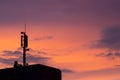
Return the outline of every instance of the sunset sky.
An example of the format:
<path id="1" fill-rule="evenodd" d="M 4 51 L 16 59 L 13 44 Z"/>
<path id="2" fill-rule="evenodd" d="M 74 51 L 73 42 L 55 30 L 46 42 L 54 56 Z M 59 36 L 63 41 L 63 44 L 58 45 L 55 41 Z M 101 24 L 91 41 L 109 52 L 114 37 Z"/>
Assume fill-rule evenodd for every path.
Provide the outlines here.
<path id="1" fill-rule="evenodd" d="M 27 62 L 30 64 L 43 64 L 61 69 L 62 71 L 62 80 L 120 80 L 120 0 L 0 0 L 0 56 L 0 69 L 5 68 L 12 67 L 15 60 L 17 60 L 20 64 L 22 61 L 22 50 L 20 46 L 20 32 L 24 30 L 25 23 L 28 26 L 26 31 L 29 37 L 29 46 L 30 50 L 27 54 Z"/>

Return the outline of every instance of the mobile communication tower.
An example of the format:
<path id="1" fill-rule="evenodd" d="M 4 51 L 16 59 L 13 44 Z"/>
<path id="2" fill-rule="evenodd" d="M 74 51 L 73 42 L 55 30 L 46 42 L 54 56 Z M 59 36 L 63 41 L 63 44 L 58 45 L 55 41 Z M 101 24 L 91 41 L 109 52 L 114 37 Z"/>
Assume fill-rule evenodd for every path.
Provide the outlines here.
<path id="1" fill-rule="evenodd" d="M 23 67 L 22 65 L 17 63 L 17 61 L 15 61 L 14 66 L 14 67 L 2 69 L 0 69 L 0 80 L 61 80 L 61 70 L 57 68 L 52 67 L 40 64 L 27 65 L 26 60 L 26 51 L 29 51 L 28 46 L 28 37 L 26 33 L 26 29 L 25 32 L 21 32 L 21 46 L 23 49 Z M 26 25 L 25 26 L 26 28 Z"/>
<path id="2" fill-rule="evenodd" d="M 28 46 L 28 37 L 26 33 L 26 24 L 25 27 L 25 32 L 21 32 L 21 48 L 23 48 L 23 66 L 26 66 L 26 51 L 29 51 Z"/>

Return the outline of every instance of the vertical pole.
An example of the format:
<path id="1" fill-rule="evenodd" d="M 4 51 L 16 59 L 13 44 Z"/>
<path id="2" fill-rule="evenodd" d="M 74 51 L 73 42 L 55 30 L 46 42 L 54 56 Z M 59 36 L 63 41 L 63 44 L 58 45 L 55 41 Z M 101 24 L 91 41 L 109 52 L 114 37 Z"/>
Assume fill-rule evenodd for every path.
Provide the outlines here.
<path id="1" fill-rule="evenodd" d="M 26 51 L 28 51 L 27 46 L 28 48 L 28 36 L 26 34 L 26 23 L 25 25 L 25 32 L 21 32 L 21 46 L 23 49 L 23 66 L 26 66 Z"/>
<path id="2" fill-rule="evenodd" d="M 23 47 L 23 66 L 26 66 L 26 49 L 27 48 Z"/>
<path id="3" fill-rule="evenodd" d="M 26 32 L 26 23 L 25 25 L 25 34 Z"/>
<path id="4" fill-rule="evenodd" d="M 25 26 L 25 30 L 24 37 L 24 41 L 23 54 L 23 66 L 26 66 L 26 48 L 25 43 L 26 45 L 25 41 L 26 29 L 26 23 Z"/>

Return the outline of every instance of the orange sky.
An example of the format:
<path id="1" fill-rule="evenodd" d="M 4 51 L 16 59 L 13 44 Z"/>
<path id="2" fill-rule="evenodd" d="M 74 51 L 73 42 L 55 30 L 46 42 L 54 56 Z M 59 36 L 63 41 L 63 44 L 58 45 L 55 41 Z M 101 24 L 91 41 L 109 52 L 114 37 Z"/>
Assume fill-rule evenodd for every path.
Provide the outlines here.
<path id="1" fill-rule="evenodd" d="M 36 64 L 34 63 L 49 65 L 58 68 L 62 69 L 62 80 L 120 80 L 120 50 L 119 52 L 120 46 L 120 37 L 119 39 L 120 34 L 119 29 L 120 31 L 120 10 L 119 12 L 120 4 L 119 6 L 120 1 L 116 0 L 71 0 L 67 1 L 51 0 L 52 1 L 46 0 L 39 0 L 41 1 L 36 0 L 32 1 L 33 0 L 25 0 L 17 1 L 13 0 L 11 1 L 0 1 L 0 11 L 1 9 L 0 18 L 0 46 L 0 68 L 4 68 L 13 66 L 14 60 L 18 60 L 21 64 L 22 60 L 22 57 L 20 45 L 20 32 L 24 30 L 24 25 L 27 24 L 27 33 L 29 37 L 29 46 L 30 50 L 27 54 L 27 62 L 30 64 Z"/>
<path id="2" fill-rule="evenodd" d="M 65 72 L 65 74 L 63 71 L 63 79 L 68 79 L 70 78 L 72 80 L 75 78 L 75 80 L 80 80 L 82 77 L 83 79 L 81 80 L 89 80 L 88 77 L 94 80 L 101 80 L 110 79 L 107 77 L 109 74 L 113 76 L 112 78 L 114 79 L 119 78 L 119 74 L 118 76 L 116 75 L 120 72 L 114 72 L 115 74 L 113 75 L 109 73 L 110 70 L 112 73 L 111 69 L 120 69 L 114 66 L 117 65 L 119 65 L 119 59 L 111 60 L 113 59 L 102 57 L 98 57 L 95 55 L 102 53 L 104 53 L 108 50 L 104 49 L 100 49 L 90 48 L 90 42 L 99 39 L 98 34 L 98 32 L 90 33 L 92 34 L 87 34 L 87 30 L 88 31 L 86 28 L 82 28 L 82 29 L 80 32 L 76 29 L 75 28 L 71 29 L 67 27 L 59 28 L 52 28 L 54 29 L 46 28 L 40 28 L 36 26 L 35 27 L 31 27 L 34 25 L 29 25 L 31 26 L 27 26 L 27 33 L 29 36 L 29 48 L 31 48 L 34 50 L 44 52 L 48 54 L 40 54 L 36 52 L 32 51 L 31 51 L 27 53 L 34 55 L 32 56 L 37 56 L 50 57 L 50 61 L 49 59 L 45 64 L 62 69 L 67 69 L 71 71 L 70 73 Z M 24 25 L 22 27 L 16 28 L 3 28 L 0 32 L 1 36 L 0 43 L 2 46 L 0 47 L 1 55 L 5 53 L 1 52 L 5 50 L 11 51 L 15 51 L 18 48 L 20 47 L 20 31 L 23 31 Z M 103 69 L 109 69 L 109 70 L 108 73 L 103 71 L 103 72 L 101 71 L 100 75 L 103 77 L 104 77 L 104 79 L 102 78 L 97 79 L 99 74 L 99 71 Z M 97 72 L 98 70 L 98 75 L 95 74 L 95 75 L 88 76 L 89 72 L 89 71 L 93 71 Z M 14 56 L 8 56 L 10 55 L 4 57 L 2 58 L 7 58 L 16 57 Z M 0 68 L 9 67 L 9 64 L 8 66 L 2 63 L 3 67 Z M 82 73 L 86 72 L 85 76 L 84 73 L 82 76 L 77 76 Z M 85 77 L 86 74 L 87 74 L 88 78 Z M 29 63 L 32 64 L 32 61 L 31 63 L 29 59 Z M 101 75 L 101 73 L 105 74 L 104 73 L 106 74 L 104 75 Z M 35 40 L 35 38 L 37 39 L 39 40 Z M 41 63 L 41 61 L 38 62 Z M 78 31 L 79 33 L 78 35 Z M 4 37 L 3 35 L 4 33 Z M 75 75 L 76 73 L 76 77 Z M 95 33 L 97 34 L 94 34 Z M 49 38 L 50 37 L 52 38 Z"/>

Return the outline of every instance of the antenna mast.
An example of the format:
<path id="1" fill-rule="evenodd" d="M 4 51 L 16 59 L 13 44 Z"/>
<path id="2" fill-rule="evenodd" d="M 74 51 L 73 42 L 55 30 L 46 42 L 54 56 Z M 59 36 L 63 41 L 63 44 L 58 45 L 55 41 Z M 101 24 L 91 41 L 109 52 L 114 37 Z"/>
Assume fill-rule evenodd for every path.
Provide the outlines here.
<path id="1" fill-rule="evenodd" d="M 28 37 L 26 33 L 26 23 L 25 26 L 25 32 L 21 32 L 21 46 L 23 49 L 23 66 L 26 66 L 26 51 L 29 51 L 28 47 L 27 49 L 28 45 Z"/>
<path id="2" fill-rule="evenodd" d="M 25 34 L 26 32 L 26 23 L 25 25 Z"/>

